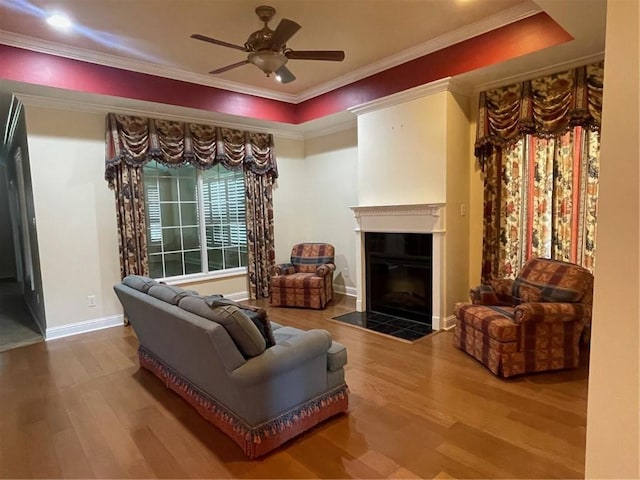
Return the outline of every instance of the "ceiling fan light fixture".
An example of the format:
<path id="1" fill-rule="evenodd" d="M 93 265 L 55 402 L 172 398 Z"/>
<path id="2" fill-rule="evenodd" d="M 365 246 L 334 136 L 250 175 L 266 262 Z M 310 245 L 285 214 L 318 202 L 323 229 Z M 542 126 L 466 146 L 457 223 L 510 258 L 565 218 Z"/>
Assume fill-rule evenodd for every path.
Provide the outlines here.
<path id="1" fill-rule="evenodd" d="M 261 69 L 268 76 L 286 64 L 288 60 L 286 56 L 282 53 L 269 50 L 261 50 L 259 51 L 250 53 L 248 57 L 249 62 Z"/>

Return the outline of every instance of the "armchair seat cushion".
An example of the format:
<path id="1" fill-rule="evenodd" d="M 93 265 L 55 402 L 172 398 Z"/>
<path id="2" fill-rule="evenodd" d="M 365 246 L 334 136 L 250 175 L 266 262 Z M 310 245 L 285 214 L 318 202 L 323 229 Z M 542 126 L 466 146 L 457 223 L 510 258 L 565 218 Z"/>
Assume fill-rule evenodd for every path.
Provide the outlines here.
<path id="1" fill-rule="evenodd" d="M 292 274 L 272 277 L 272 286 L 275 286 L 283 288 L 297 288 L 301 289 L 308 288 L 324 288 L 324 278 L 317 276 L 313 273 L 294 273 Z"/>
<path id="2" fill-rule="evenodd" d="M 514 311 L 514 307 L 493 307 L 480 305 L 466 304 L 457 304 L 455 309 L 457 318 L 462 319 L 464 323 L 470 326 L 476 330 L 499 342 L 515 341 L 520 335 L 520 326 L 513 321 Z"/>

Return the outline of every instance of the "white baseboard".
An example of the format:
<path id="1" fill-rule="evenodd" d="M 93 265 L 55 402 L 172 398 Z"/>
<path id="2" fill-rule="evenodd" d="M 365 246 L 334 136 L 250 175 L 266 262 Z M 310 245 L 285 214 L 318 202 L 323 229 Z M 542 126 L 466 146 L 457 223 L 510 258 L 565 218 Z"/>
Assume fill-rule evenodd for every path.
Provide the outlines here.
<path id="1" fill-rule="evenodd" d="M 444 319 L 443 325 L 443 329 L 446 330 L 450 330 L 454 328 L 456 326 L 457 322 L 455 315 L 450 315 Z"/>
<path id="2" fill-rule="evenodd" d="M 334 292 L 340 294 L 341 294 L 352 297 L 357 297 L 357 291 L 355 287 L 346 287 L 334 285 Z"/>
<path id="3" fill-rule="evenodd" d="M 45 337 L 46 341 L 65 337 L 80 334 L 91 332 L 107 328 L 118 326 L 122 326 L 124 323 L 124 318 L 122 314 L 99 318 L 70 324 L 53 327 L 46 329 Z"/>
<path id="4" fill-rule="evenodd" d="M 249 299 L 249 295 L 248 291 L 241 291 L 243 292 L 239 292 L 228 294 L 223 294 L 224 298 L 235 301 L 239 302 L 240 301 L 248 300 Z"/>

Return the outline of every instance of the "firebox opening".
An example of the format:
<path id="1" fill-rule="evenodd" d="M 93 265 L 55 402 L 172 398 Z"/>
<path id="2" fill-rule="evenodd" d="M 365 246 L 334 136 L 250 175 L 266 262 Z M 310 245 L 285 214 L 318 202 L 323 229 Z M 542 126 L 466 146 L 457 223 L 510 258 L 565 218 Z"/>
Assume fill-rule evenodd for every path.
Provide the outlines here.
<path id="1" fill-rule="evenodd" d="M 367 232 L 365 236 L 367 311 L 383 313 L 417 321 L 431 326 L 432 320 L 432 234 Z"/>

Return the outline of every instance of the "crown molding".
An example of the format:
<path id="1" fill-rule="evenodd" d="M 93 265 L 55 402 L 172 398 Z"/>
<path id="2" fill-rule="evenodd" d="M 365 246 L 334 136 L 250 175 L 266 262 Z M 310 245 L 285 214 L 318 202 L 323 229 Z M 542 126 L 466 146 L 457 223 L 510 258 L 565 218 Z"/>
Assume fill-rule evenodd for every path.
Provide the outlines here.
<path id="1" fill-rule="evenodd" d="M 28 36 L 0 30 L 0 43 L 10 46 L 85 62 L 202 85 L 249 95 L 290 103 L 297 104 L 420 57 L 539 13 L 543 10 L 523 3 L 466 26 L 405 50 L 397 54 L 378 61 L 318 86 L 297 94 L 290 94 L 262 88 L 253 87 L 243 84 L 167 66 L 160 65 L 150 62 L 125 58 L 120 56 L 96 52 L 48 41 L 36 39 Z"/>
<path id="2" fill-rule="evenodd" d="M 471 93 L 475 96 L 480 92 L 513 84 L 567 70 L 597 62 L 604 60 L 604 51 L 594 54 L 581 57 L 564 62 L 560 62 L 552 65 L 518 74 L 501 78 L 497 80 L 474 86 Z"/>
<path id="3" fill-rule="evenodd" d="M 304 133 L 304 139 L 307 140 L 322 137 L 341 132 L 346 131 L 357 128 L 357 119 L 355 117 L 350 120 L 334 124 L 323 128 L 313 129 L 308 131 Z"/>
<path id="4" fill-rule="evenodd" d="M 307 90 L 296 96 L 296 103 L 302 102 L 363 79 L 402 64 L 496 29 L 535 15 L 543 11 L 540 7 L 533 7 L 525 3 L 520 4 L 474 23 L 442 35 L 421 44 L 416 45 L 397 54 L 378 61 L 339 77 L 329 82 Z"/>
<path id="5" fill-rule="evenodd" d="M 298 103 L 295 95 L 259 88 L 206 75 L 190 72 L 172 67 L 139 60 L 135 60 L 115 55 L 101 53 L 48 41 L 42 40 L 11 32 L 0 30 L 0 44 L 11 46 L 37 52 L 114 68 L 187 82 L 259 97 L 290 103 Z"/>
<path id="6" fill-rule="evenodd" d="M 298 140 L 304 140 L 305 134 L 299 131 L 296 125 L 291 125 L 291 128 L 282 128 L 283 123 L 276 126 L 273 122 L 260 121 L 256 122 L 235 122 L 222 118 L 220 114 L 212 112 L 208 115 L 203 115 L 204 111 L 177 106 L 127 99 L 121 99 L 123 104 L 117 105 L 113 97 L 104 98 L 104 104 L 101 97 L 93 94 L 91 100 L 74 100 L 56 97 L 54 92 L 47 94 L 36 94 L 15 92 L 15 96 L 27 107 L 36 107 L 56 109 L 68 111 L 106 115 L 108 113 L 158 118 L 180 122 L 214 124 L 220 127 L 264 133 L 270 133 L 277 137 Z"/>
<path id="7" fill-rule="evenodd" d="M 471 92 L 460 82 L 455 81 L 450 77 L 438 80 L 403 91 L 383 97 L 352 107 L 347 110 L 358 116 L 364 114 L 393 106 L 410 101 L 447 91 L 458 93 L 469 96 Z"/>

